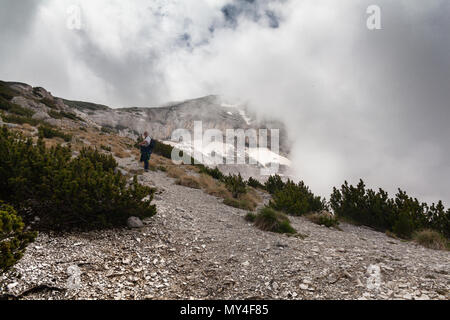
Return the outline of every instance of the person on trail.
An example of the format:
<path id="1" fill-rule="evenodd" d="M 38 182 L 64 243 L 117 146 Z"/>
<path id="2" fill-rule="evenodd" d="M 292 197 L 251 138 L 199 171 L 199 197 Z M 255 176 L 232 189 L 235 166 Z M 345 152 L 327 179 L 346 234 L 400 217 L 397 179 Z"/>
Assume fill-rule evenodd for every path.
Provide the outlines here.
<path id="1" fill-rule="evenodd" d="M 140 144 L 141 151 L 141 155 L 140 162 L 144 162 L 144 166 L 145 172 L 149 172 L 149 161 L 151 157 L 152 151 L 152 140 L 147 131 L 145 132 L 144 133 L 144 139 Z"/>

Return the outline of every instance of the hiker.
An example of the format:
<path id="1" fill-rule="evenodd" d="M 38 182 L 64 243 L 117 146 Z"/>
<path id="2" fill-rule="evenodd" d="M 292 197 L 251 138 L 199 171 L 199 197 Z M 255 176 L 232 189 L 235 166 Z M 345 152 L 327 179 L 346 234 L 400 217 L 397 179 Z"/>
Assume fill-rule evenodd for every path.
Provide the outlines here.
<path id="1" fill-rule="evenodd" d="M 144 133 L 144 140 L 140 144 L 141 151 L 141 155 L 140 162 L 144 162 L 144 166 L 145 172 L 149 172 L 149 162 L 152 152 L 153 147 L 152 149 L 153 142 L 147 131 L 145 132 Z"/>

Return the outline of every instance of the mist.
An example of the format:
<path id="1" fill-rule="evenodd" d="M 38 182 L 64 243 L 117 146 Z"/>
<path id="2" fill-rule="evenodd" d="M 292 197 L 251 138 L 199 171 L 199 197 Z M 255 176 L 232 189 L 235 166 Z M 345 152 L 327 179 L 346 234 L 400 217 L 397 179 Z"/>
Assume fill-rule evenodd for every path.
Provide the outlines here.
<path id="1" fill-rule="evenodd" d="M 0 6 L 0 79 L 26 82 L 34 86 L 43 86 L 57 96 L 106 104 L 113 107 L 154 106 L 170 101 L 220 94 L 231 100 L 247 101 L 249 107 L 260 114 L 278 118 L 285 123 L 294 144 L 291 156 L 296 175 L 310 186 L 314 192 L 328 197 L 333 186 L 340 186 L 345 180 L 356 184 L 361 177 L 370 188 L 382 187 L 394 195 L 398 186 L 423 201 L 435 202 L 441 199 L 449 205 L 450 166 L 448 145 L 450 110 L 449 80 L 450 76 L 450 3 L 445 0 L 422 1 L 418 0 L 379 1 L 333 0 L 251 0 L 118 1 L 57 0 L 23 1 L 3 0 Z M 369 30 L 366 25 L 368 6 L 373 4 L 381 8 L 381 30 Z M 79 9 L 81 28 L 71 28 L 68 24 L 74 6 Z"/>

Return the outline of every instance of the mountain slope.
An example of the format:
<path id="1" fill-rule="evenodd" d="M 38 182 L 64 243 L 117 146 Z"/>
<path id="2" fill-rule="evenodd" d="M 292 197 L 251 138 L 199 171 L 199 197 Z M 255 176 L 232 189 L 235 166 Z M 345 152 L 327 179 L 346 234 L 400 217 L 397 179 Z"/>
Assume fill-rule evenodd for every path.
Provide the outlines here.
<path id="1" fill-rule="evenodd" d="M 145 222 L 146 226 L 142 229 L 93 232 L 52 237 L 41 234 L 18 264 L 16 273 L 9 273 L 0 280 L 13 289 L 3 291 L 16 295 L 30 288 L 43 284 L 62 289 L 32 293 L 22 298 L 29 299 L 258 299 L 449 299 L 448 271 L 450 267 L 449 252 L 425 249 L 410 242 L 405 243 L 369 229 L 343 223 L 340 231 L 318 226 L 301 217 L 291 217 L 292 224 L 305 238 L 288 236 L 261 231 L 244 220 L 246 211 L 226 206 L 215 197 L 198 190 L 180 186 L 163 172 L 151 172 L 140 177 L 143 183 L 156 186 L 160 191 L 155 200 L 159 214 Z M 127 164 L 125 160 L 121 163 L 128 169 L 135 169 L 136 163 Z M 78 276 L 74 275 L 73 270 L 79 270 Z"/>
<path id="2" fill-rule="evenodd" d="M 245 154 L 246 158 L 255 159 L 256 165 L 249 165 L 250 160 L 246 160 L 246 165 L 218 165 L 225 172 L 237 173 L 236 169 L 246 178 L 252 176 L 263 181 L 266 176 L 261 176 L 261 168 L 271 167 L 271 163 L 279 163 L 279 174 L 288 174 L 290 165 L 289 156 L 290 144 L 285 127 L 281 122 L 272 120 L 260 119 L 257 114 L 250 112 L 245 105 L 231 105 L 224 103 L 220 96 L 209 96 L 180 102 L 170 103 L 160 107 L 150 108 L 132 108 L 112 109 L 107 106 L 88 102 L 74 101 L 53 97 L 51 93 L 43 88 L 34 88 L 28 84 L 11 82 L 3 83 L 15 92 L 11 102 L 34 113 L 32 117 L 35 121 L 43 121 L 51 125 L 59 126 L 63 125 L 62 118 L 69 118 L 81 120 L 78 124 L 64 120 L 64 125 L 75 130 L 77 125 L 101 129 L 107 132 L 115 132 L 122 136 L 134 139 L 147 130 L 151 137 L 171 144 L 193 155 L 192 144 L 170 142 L 173 132 L 177 129 L 188 129 L 194 138 L 194 122 L 201 121 L 203 133 L 209 129 L 219 129 L 225 137 L 228 129 L 255 129 L 257 135 L 259 129 L 268 129 L 267 147 L 250 149 L 246 147 Z M 271 129 L 278 129 L 280 137 L 279 142 L 280 154 L 271 151 Z M 219 142 L 218 149 L 224 152 L 234 146 Z M 203 145 L 202 152 L 207 146 Z M 206 151 L 205 156 L 210 154 Z"/>

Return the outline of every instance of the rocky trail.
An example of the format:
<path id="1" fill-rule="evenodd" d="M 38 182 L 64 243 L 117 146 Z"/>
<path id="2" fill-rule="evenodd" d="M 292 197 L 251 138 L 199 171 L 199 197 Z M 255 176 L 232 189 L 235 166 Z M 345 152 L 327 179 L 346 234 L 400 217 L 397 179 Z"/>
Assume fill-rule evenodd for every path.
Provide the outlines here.
<path id="1" fill-rule="evenodd" d="M 243 219 L 247 212 L 224 205 L 221 200 L 198 190 L 177 185 L 162 171 L 146 173 L 140 177 L 141 182 L 159 188 L 154 200 L 159 214 L 143 222 L 145 227 L 134 229 L 124 229 L 57 235 L 40 234 L 14 269 L 0 277 L 0 295 L 25 299 L 443 299 L 450 299 L 450 252 L 426 249 L 411 242 L 403 242 L 366 228 L 342 223 L 341 231 L 316 225 L 301 217 L 291 217 L 292 226 L 303 236 L 288 236 L 261 231 Z"/>

